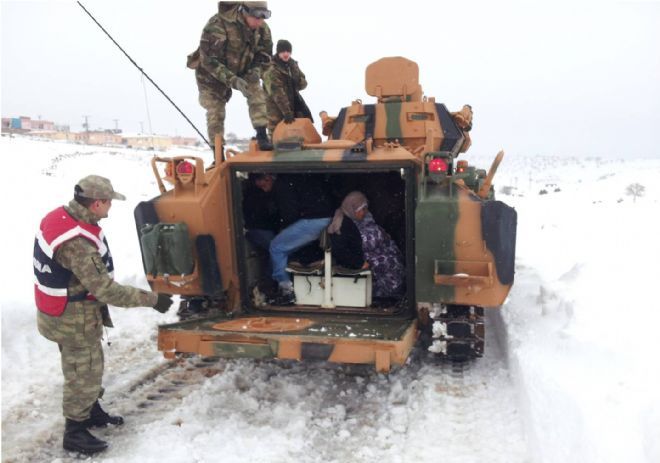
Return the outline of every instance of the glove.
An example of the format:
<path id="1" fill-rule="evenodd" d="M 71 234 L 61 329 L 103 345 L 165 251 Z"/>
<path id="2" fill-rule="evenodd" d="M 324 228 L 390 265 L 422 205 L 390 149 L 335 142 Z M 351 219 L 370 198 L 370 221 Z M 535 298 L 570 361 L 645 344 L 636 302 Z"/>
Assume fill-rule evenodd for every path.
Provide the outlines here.
<path id="1" fill-rule="evenodd" d="M 229 83 L 230 83 L 231 87 L 239 91 L 247 98 L 248 84 L 245 80 L 237 76 L 235 76 L 230 79 Z"/>
<path id="2" fill-rule="evenodd" d="M 161 313 L 166 313 L 172 304 L 172 296 L 168 294 L 162 293 L 158 293 L 158 298 L 156 304 L 152 307 L 156 310 Z"/>
<path id="3" fill-rule="evenodd" d="M 294 122 L 295 121 L 295 117 L 291 114 L 288 114 L 284 116 L 283 120 L 286 124 L 290 124 Z"/>

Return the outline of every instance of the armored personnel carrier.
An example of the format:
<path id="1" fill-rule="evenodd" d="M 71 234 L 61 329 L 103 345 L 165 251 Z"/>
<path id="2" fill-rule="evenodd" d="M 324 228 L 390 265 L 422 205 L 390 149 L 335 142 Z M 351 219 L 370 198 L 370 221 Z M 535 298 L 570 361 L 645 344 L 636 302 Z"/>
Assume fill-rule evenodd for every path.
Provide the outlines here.
<path id="1" fill-rule="evenodd" d="M 369 65 L 366 70 L 366 92 L 376 100 L 370 104 L 354 101 L 333 118 L 321 112 L 325 142 L 308 118 L 277 126 L 273 134 L 274 151 L 259 151 L 254 141 L 244 153 L 225 148 L 216 140 L 215 162 L 207 167 L 199 156 L 153 157 L 152 166 L 161 195 L 136 207 L 135 216 L 147 279 L 154 291 L 181 295 L 180 322 L 159 326 L 158 347 L 169 359 L 182 352 L 206 356 L 326 360 L 330 362 L 372 364 L 382 373 L 404 363 L 419 338 L 434 355 L 457 359 L 480 357 L 484 350 L 484 309 L 502 305 L 513 283 L 516 233 L 516 211 L 493 197 L 492 179 L 504 153 L 499 152 L 488 172 L 456 158 L 469 149 L 472 111 L 469 105 L 454 113 L 431 97 L 423 96 L 417 63 L 401 57 L 386 57 Z M 251 174 L 270 174 L 295 180 L 300 175 L 330 185 L 337 207 L 347 192 L 358 189 L 369 198 L 369 211 L 402 251 L 405 268 L 405 292 L 398 298 L 380 299 L 373 297 L 371 270 L 348 271 L 333 263 L 332 249 L 323 235 L 317 244 L 321 261 L 307 265 L 288 263 L 297 301 L 291 305 L 278 305 L 268 295 L 269 254 L 252 246 L 247 240 L 243 196 Z"/>

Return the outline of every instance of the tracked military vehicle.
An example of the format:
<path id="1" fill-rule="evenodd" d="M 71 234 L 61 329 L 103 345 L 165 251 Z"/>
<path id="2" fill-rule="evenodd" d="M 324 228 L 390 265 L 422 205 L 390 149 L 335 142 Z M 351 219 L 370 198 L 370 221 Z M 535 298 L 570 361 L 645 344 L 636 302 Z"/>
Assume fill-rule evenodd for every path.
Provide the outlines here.
<path id="1" fill-rule="evenodd" d="M 199 157 L 153 157 L 152 164 L 161 195 L 138 205 L 135 214 L 147 279 L 154 291 L 182 295 L 180 312 L 190 318 L 159 327 L 158 347 L 168 359 L 185 352 L 206 356 L 326 360 L 330 362 L 372 364 L 383 373 L 404 363 L 420 337 L 432 354 L 455 359 L 479 358 L 484 352 L 484 309 L 502 305 L 513 283 L 516 233 L 516 211 L 493 197 L 492 179 L 504 153 L 500 152 L 487 172 L 456 158 L 469 149 L 472 109 L 466 105 L 456 113 L 422 93 L 417 64 L 400 56 L 376 61 L 366 68 L 366 92 L 376 100 L 370 104 L 354 101 L 333 118 L 321 112 L 325 142 L 308 119 L 278 125 L 273 133 L 274 151 L 259 151 L 254 141 L 244 153 L 222 147 L 216 139 L 215 162 L 207 167 Z M 403 254 L 406 272 L 406 291 L 400 298 L 379 301 L 372 297 L 372 280 L 369 269 L 347 272 L 333 264 L 332 251 L 322 238 L 319 243 L 322 261 L 311 266 L 289 265 L 296 296 L 295 305 L 279 306 L 271 302 L 261 284 L 268 275 L 268 254 L 254 249 L 246 239 L 242 198 L 250 173 L 296 176 L 310 175 L 333 186 L 337 207 L 346 193 L 357 188 L 369 198 L 369 208 L 377 222 L 390 234 Z"/>

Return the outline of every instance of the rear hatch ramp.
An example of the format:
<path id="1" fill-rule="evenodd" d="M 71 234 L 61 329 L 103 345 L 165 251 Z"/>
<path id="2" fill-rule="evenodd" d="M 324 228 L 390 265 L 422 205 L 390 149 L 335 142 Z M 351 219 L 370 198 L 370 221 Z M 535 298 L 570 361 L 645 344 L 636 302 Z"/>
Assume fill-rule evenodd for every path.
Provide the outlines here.
<path id="1" fill-rule="evenodd" d="M 357 316 L 279 315 L 275 316 L 262 314 L 233 317 L 223 316 L 191 320 L 159 326 L 158 347 L 166 358 L 173 358 L 178 353 L 195 353 L 202 356 L 232 358 L 271 358 L 301 360 L 323 360 L 336 363 L 374 364 L 378 372 L 388 372 L 392 365 L 403 365 L 417 339 L 417 320 L 378 316 Z"/>

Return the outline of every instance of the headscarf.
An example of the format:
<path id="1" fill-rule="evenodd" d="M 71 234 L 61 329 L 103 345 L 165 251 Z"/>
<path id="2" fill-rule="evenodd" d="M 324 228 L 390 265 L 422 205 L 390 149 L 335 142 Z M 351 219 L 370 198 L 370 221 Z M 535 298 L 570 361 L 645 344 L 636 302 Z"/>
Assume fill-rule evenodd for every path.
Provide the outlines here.
<path id="1" fill-rule="evenodd" d="M 336 209 L 333 219 L 327 229 L 329 233 L 334 234 L 332 233 L 340 234 L 340 231 L 344 216 L 347 216 L 356 222 L 356 213 L 365 208 L 368 207 L 368 201 L 365 195 L 358 191 L 353 191 L 346 196 L 341 204 L 340 208 Z"/>

